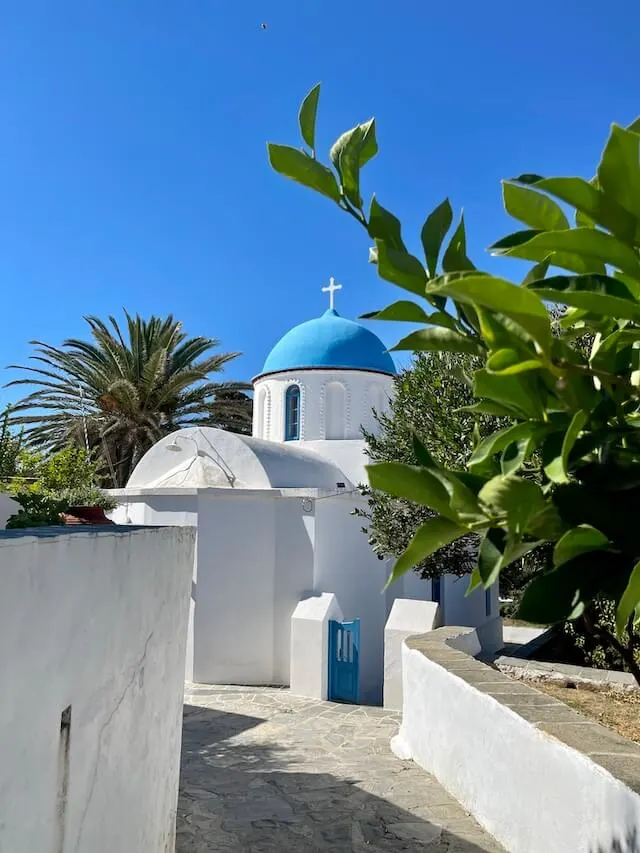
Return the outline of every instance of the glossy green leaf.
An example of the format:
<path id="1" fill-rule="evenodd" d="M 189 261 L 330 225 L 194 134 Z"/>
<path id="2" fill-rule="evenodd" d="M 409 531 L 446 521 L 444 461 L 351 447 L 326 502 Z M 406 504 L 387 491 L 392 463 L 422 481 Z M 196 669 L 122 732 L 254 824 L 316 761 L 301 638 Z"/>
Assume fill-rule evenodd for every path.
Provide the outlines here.
<path id="1" fill-rule="evenodd" d="M 456 331 L 458 326 L 454 318 L 445 312 L 443 311 L 436 311 L 428 316 L 428 324 L 440 326 Z"/>
<path id="2" fill-rule="evenodd" d="M 542 543 L 538 541 L 523 542 L 518 539 L 510 539 L 502 528 L 489 528 L 480 542 L 477 565 L 472 573 L 467 595 L 480 586 L 487 588 L 494 584 L 498 577 L 501 570 L 533 550 Z"/>
<path id="3" fill-rule="evenodd" d="M 480 524 L 486 521 L 486 517 L 480 506 L 477 492 L 468 486 L 465 477 L 466 472 L 456 472 L 438 467 L 429 471 L 442 483 L 448 494 L 450 510 L 457 521 L 464 524 Z M 477 491 L 484 487 L 484 482 Z"/>
<path id="4" fill-rule="evenodd" d="M 640 306 L 623 282 L 613 277 L 605 275 L 587 275 L 583 276 L 556 276 L 548 278 L 542 282 L 529 285 L 527 289 L 535 293 L 543 300 L 559 303 L 586 310 L 594 314 L 607 315 L 617 318 L 640 321 Z"/>
<path id="5" fill-rule="evenodd" d="M 313 152 L 315 149 L 315 131 L 318 102 L 320 91 L 320 84 L 316 84 L 310 91 L 304 99 L 300 108 L 298 119 L 301 135 L 304 141 Z"/>
<path id="6" fill-rule="evenodd" d="M 502 348 L 491 354 L 487 362 L 486 367 L 489 372 L 501 375 L 513 375 L 543 368 L 544 366 L 540 360 L 523 358 L 520 353 L 513 349 L 507 348 Z"/>
<path id="7" fill-rule="evenodd" d="M 445 295 L 463 303 L 476 304 L 505 315 L 511 318 L 534 337 L 545 351 L 551 346 L 552 337 L 549 316 L 542 300 L 531 290 L 496 277 L 471 273 L 463 275 L 443 275 L 431 281 L 427 289 L 427 295 L 438 294 Z"/>
<path id="8" fill-rule="evenodd" d="M 486 414 L 498 417 L 513 417 L 515 413 L 513 409 L 490 400 L 482 400 L 474 404 L 460 407 L 454 411 L 466 411 L 472 414 Z"/>
<path id="9" fill-rule="evenodd" d="M 574 220 L 576 227 L 596 227 L 597 223 L 589 216 L 581 211 L 575 210 Z"/>
<path id="10" fill-rule="evenodd" d="M 317 191 L 336 202 L 340 202 L 340 191 L 335 176 L 329 169 L 300 150 L 287 146 L 268 143 L 269 162 L 275 171 L 301 184 Z"/>
<path id="11" fill-rule="evenodd" d="M 594 370 L 601 370 L 611 372 L 618 372 L 619 365 L 617 364 L 619 351 L 627 349 L 640 340 L 640 329 L 618 329 L 599 341 L 596 347 L 595 342 L 590 359 L 590 364 Z"/>
<path id="12" fill-rule="evenodd" d="M 527 260 L 540 261 L 551 255 L 551 262 L 556 266 L 560 266 L 579 273 L 606 273 L 605 265 L 610 265 L 634 277 L 640 277 L 640 263 L 634 250 L 615 237 L 600 230 L 588 228 L 575 228 L 569 230 L 544 232 L 536 234 L 528 239 L 518 242 L 508 238 L 493 245 L 491 249 L 494 254 L 517 257 Z M 568 255 L 580 259 L 580 264 L 565 262 Z"/>
<path id="13" fill-rule="evenodd" d="M 569 222 L 559 205 L 543 193 L 515 183 L 502 181 L 504 207 L 511 216 L 533 229 L 546 230 L 561 230 L 569 228 Z"/>
<path id="14" fill-rule="evenodd" d="M 611 128 L 611 133 L 606 145 L 597 172 L 599 184 L 604 193 L 613 199 L 637 218 L 640 218 L 640 136 L 615 124 Z"/>
<path id="15" fill-rule="evenodd" d="M 577 273 L 583 274 L 591 272 L 598 272 L 605 273 L 606 269 L 604 263 L 594 268 L 594 264 L 575 252 L 552 250 L 533 243 L 534 238 L 542 236 L 548 232 L 531 229 L 527 229 L 506 236 L 489 248 L 492 254 L 499 256 L 511 256 L 541 263 L 548 258 L 553 265 Z M 563 232 L 550 232 L 554 233 L 565 233 Z"/>
<path id="16" fill-rule="evenodd" d="M 537 576 L 526 588 L 517 614 L 520 619 L 540 624 L 554 624 L 576 618 L 581 615 L 587 604 L 600 592 L 602 576 L 602 562 L 608 556 L 597 551 L 590 551 L 574 558 L 553 571 Z"/>
<path id="17" fill-rule="evenodd" d="M 427 278 L 425 270 L 419 260 L 410 254 L 396 250 L 390 247 L 382 240 L 376 240 L 377 260 L 378 272 L 380 277 L 420 296 L 424 296 Z"/>
<path id="18" fill-rule="evenodd" d="M 535 394 L 526 374 L 518 376 L 503 376 L 490 373 L 486 370 L 482 369 L 475 372 L 473 379 L 474 396 L 478 398 L 486 398 L 506 408 L 512 416 L 527 419 L 536 419 L 540 417 L 542 411 L 541 402 Z"/>
<path id="19" fill-rule="evenodd" d="M 376 136 L 376 128 L 375 119 L 373 118 L 361 125 L 363 135 L 362 139 L 362 143 L 360 151 L 360 168 L 363 168 L 378 152 L 378 146 Z"/>
<path id="20" fill-rule="evenodd" d="M 360 193 L 360 154 L 363 143 L 363 131 L 361 126 L 357 126 L 347 133 L 339 150 L 337 168 L 341 178 L 342 189 L 346 197 L 356 209 L 362 209 L 362 199 Z"/>
<path id="21" fill-rule="evenodd" d="M 541 541 L 555 541 L 563 535 L 567 528 L 567 524 L 563 520 L 560 515 L 556 506 L 550 502 L 545 507 L 529 519 L 527 530 L 528 534 Z"/>
<path id="22" fill-rule="evenodd" d="M 545 465 L 544 469 L 547 476 L 552 482 L 559 483 L 565 483 L 569 481 L 568 462 L 570 453 L 580 433 L 588 420 L 588 415 L 583 411 L 578 411 L 574 415 L 569 426 L 564 435 L 560 453 L 548 463 Z"/>
<path id="23" fill-rule="evenodd" d="M 368 233 L 374 239 L 378 239 L 382 240 L 393 249 L 406 252 L 406 248 L 402 239 L 401 232 L 401 223 L 392 213 L 380 205 L 374 195 L 371 201 L 369 216 Z"/>
<path id="24" fill-rule="evenodd" d="M 478 495 L 481 506 L 485 508 L 491 516 L 498 519 L 502 518 L 506 519 L 509 529 L 519 534 L 524 533 L 530 518 L 545 508 L 544 496 L 541 489 L 535 482 L 512 475 L 506 476 L 498 475 L 487 482 Z"/>
<path id="25" fill-rule="evenodd" d="M 512 442 L 503 450 L 500 459 L 500 464 L 502 475 L 507 475 L 516 473 L 522 465 L 525 460 L 532 454 L 536 446 L 535 435 L 531 435 Z"/>
<path id="26" fill-rule="evenodd" d="M 468 462 L 468 467 L 472 471 L 476 468 L 481 468 L 486 461 L 502 451 L 514 442 L 523 439 L 528 439 L 532 437 L 540 425 L 532 422 L 526 422 L 508 426 L 493 433 L 482 440 L 474 450 Z"/>
<path id="27" fill-rule="evenodd" d="M 622 635 L 640 602 L 640 562 L 634 566 L 627 585 L 617 607 L 616 616 L 616 627 L 618 635 Z"/>
<path id="28" fill-rule="evenodd" d="M 587 216 L 594 222 L 606 228 L 627 242 L 633 242 L 637 232 L 637 221 L 631 214 L 589 181 L 576 177 L 543 178 L 537 175 L 522 175 L 512 180 L 528 185 L 532 185 L 575 207 L 579 211 Z"/>
<path id="29" fill-rule="evenodd" d="M 475 266 L 468 258 L 466 252 L 466 236 L 464 220 L 464 216 L 461 215 L 460 221 L 449 243 L 442 260 L 442 267 L 445 273 L 452 273 L 467 270 L 475 270 Z"/>
<path id="30" fill-rule="evenodd" d="M 522 285 L 526 286 L 535 281 L 539 281 L 545 278 L 547 272 L 550 265 L 550 258 L 548 257 L 542 261 L 534 265 L 529 271 L 523 280 Z"/>
<path id="31" fill-rule="evenodd" d="M 520 348 L 529 353 L 531 344 L 534 339 L 525 329 L 509 320 L 505 315 L 498 314 L 476 304 L 476 312 L 482 337 L 490 350 L 507 349 L 516 349 Z M 522 343 L 526 346 L 521 347 Z"/>
<path id="32" fill-rule="evenodd" d="M 589 551 L 606 549 L 609 540 L 602 532 L 587 524 L 583 524 L 568 530 L 556 543 L 553 554 L 553 563 L 556 568 L 578 556 Z"/>
<path id="33" fill-rule="evenodd" d="M 358 146 L 359 158 L 359 168 L 362 168 L 377 153 L 378 149 L 375 130 L 375 119 L 372 119 L 367 122 L 356 126 L 345 132 L 340 136 L 332 146 L 330 150 L 330 158 L 335 168 L 340 172 L 340 161 L 343 149 L 348 145 L 352 144 L 355 137 L 359 142 Z"/>
<path id="34" fill-rule="evenodd" d="M 421 322 L 425 324 L 429 322 L 429 317 L 425 311 L 416 303 L 406 300 L 402 300 L 393 303 L 381 310 L 362 315 L 362 319 L 373 320 L 382 320 L 406 322 Z"/>
<path id="35" fill-rule="evenodd" d="M 387 582 L 387 587 L 413 567 L 438 550 L 454 541 L 462 536 L 468 534 L 468 530 L 443 517 L 436 517 L 427 520 L 420 526 L 404 552 L 397 561 Z"/>
<path id="36" fill-rule="evenodd" d="M 506 545 L 506 536 L 503 530 L 499 528 L 490 528 L 482 538 L 479 546 L 477 562 L 477 582 L 475 586 L 483 585 L 488 587 L 496 581 L 502 566 L 502 562 Z"/>
<path id="37" fill-rule="evenodd" d="M 429 273 L 432 278 L 436 275 L 439 256 L 443 241 L 453 221 L 453 213 L 449 200 L 445 199 L 442 203 L 435 208 L 428 216 L 422 228 L 421 237 Z"/>
<path id="38" fill-rule="evenodd" d="M 412 431 L 412 444 L 417 463 L 421 466 L 428 468 L 435 468 L 439 467 L 433 458 L 427 447 L 418 434 L 414 431 Z"/>
<path id="39" fill-rule="evenodd" d="M 443 351 L 465 353 L 476 355 L 482 355 L 484 350 L 480 343 L 475 339 L 461 334 L 446 328 L 438 327 L 429 327 L 412 333 L 404 338 L 390 350 L 395 351 Z"/>
<path id="40" fill-rule="evenodd" d="M 367 466 L 369 481 L 372 488 L 381 490 L 396 497 L 409 500 L 428 507 L 439 514 L 457 521 L 449 505 L 449 495 L 443 484 L 426 469 L 395 462 L 387 462 Z"/>

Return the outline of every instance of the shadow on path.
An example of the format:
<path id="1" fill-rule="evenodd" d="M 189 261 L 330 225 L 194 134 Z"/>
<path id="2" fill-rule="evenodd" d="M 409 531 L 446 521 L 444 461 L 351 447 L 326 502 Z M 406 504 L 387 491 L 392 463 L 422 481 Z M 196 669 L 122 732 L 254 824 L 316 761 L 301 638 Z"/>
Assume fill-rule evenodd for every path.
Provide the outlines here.
<path id="1" fill-rule="evenodd" d="M 502 850 L 429 775 L 395 758 L 371 737 L 373 753 L 358 755 L 351 749 L 346 760 L 338 760 L 322 743 L 331 743 L 332 732 L 310 736 L 304 713 L 291 712 L 291 739 L 282 744 L 282 713 L 275 720 L 198 706 L 185 705 L 181 780 L 176 853 L 203 853 L 207 851 L 231 851 L 237 853 L 284 853 L 288 851 L 330 851 L 337 853 L 389 851 L 429 851 L 433 853 L 498 853 Z M 363 723 L 357 729 L 359 742 L 366 728 Z"/>

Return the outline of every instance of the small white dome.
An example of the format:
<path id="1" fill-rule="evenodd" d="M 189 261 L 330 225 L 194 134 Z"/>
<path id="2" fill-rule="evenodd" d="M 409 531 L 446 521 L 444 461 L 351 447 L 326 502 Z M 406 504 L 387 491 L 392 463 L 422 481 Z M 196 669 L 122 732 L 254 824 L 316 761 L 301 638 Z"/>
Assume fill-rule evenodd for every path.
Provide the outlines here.
<path id="1" fill-rule="evenodd" d="M 208 427 L 193 427 L 177 431 L 159 441 L 143 456 L 130 477 L 126 488 L 146 489 L 151 488 L 244 488 L 248 489 L 289 488 L 314 488 L 335 490 L 338 481 L 348 488 L 354 487 L 338 467 L 314 452 L 289 444 L 281 444 Z"/>

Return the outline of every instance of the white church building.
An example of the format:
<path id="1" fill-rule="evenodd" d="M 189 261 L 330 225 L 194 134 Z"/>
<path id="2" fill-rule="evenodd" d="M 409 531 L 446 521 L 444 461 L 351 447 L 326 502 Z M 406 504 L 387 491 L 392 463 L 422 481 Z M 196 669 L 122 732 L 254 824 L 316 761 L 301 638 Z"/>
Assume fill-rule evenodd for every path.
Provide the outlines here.
<path id="1" fill-rule="evenodd" d="M 382 700 L 384 629 L 394 599 L 439 599 L 444 622 L 477 627 L 497 622 L 497 592 L 478 591 L 466 599 L 467 578 L 446 577 L 436 585 L 411 573 L 383 592 L 390 564 L 374 555 L 354 509 L 367 504 L 357 487 L 367 483 L 365 445 L 360 428 L 376 429 L 374 411 L 384 411 L 394 390 L 395 364 L 380 339 L 367 328 L 338 314 L 333 306 L 334 282 L 329 286 L 330 308 L 319 317 L 296 326 L 274 345 L 254 383 L 253 436 L 247 437 L 208 427 L 184 428 L 162 439 L 140 460 L 125 489 L 113 493 L 121 503 L 112 517 L 119 523 L 197 526 L 197 535 L 188 644 L 187 680 L 204 683 L 289 685 L 292 655 L 292 615 L 302 601 L 332 599 L 336 617 L 348 622 L 359 619 L 358 656 L 358 701 L 374 704 Z M 306 661 L 304 649 L 297 649 L 298 660 Z"/>

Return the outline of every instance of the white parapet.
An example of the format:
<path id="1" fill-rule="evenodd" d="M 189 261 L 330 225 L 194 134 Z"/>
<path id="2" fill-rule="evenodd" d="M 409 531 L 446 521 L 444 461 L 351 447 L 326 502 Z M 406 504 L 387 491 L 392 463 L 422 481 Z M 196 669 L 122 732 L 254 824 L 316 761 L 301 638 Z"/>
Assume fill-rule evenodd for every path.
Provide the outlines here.
<path id="1" fill-rule="evenodd" d="M 398 710 L 402 708 L 402 647 L 404 639 L 414 634 L 420 634 L 433 630 L 442 624 L 440 607 L 437 602 L 403 599 L 395 599 L 385 627 L 384 644 L 384 684 L 383 701 L 384 707 Z"/>
<path id="2" fill-rule="evenodd" d="M 4 529 L 9 518 L 20 510 L 20 505 L 9 495 L 5 493 L 0 493 L 0 529 Z"/>
<path id="3" fill-rule="evenodd" d="M 640 746 L 587 719 L 554 698 L 473 658 L 481 649 L 474 629 L 446 627 L 403 642 L 404 703 L 400 732 L 392 741 L 392 752 L 406 760 L 410 758 L 439 781 L 468 812 L 511 853 L 632 853 L 639 850 L 637 841 L 640 830 Z"/>
<path id="4" fill-rule="evenodd" d="M 195 533 L 192 528 L 77 527 L 1 531 L 0 536 L 0 570 L 3 576 L 0 603 L 0 671 L 3 675 L 0 713 L 0 849 L 9 853 L 76 851 L 80 853 L 147 853 L 173 850 L 179 774 L 185 648 Z"/>
<path id="5" fill-rule="evenodd" d="M 323 593 L 308 597 L 297 604 L 291 619 L 290 689 L 293 694 L 325 700 L 328 696 L 328 624 L 330 620 L 343 621 L 343 615 L 336 597 L 333 593 Z"/>

